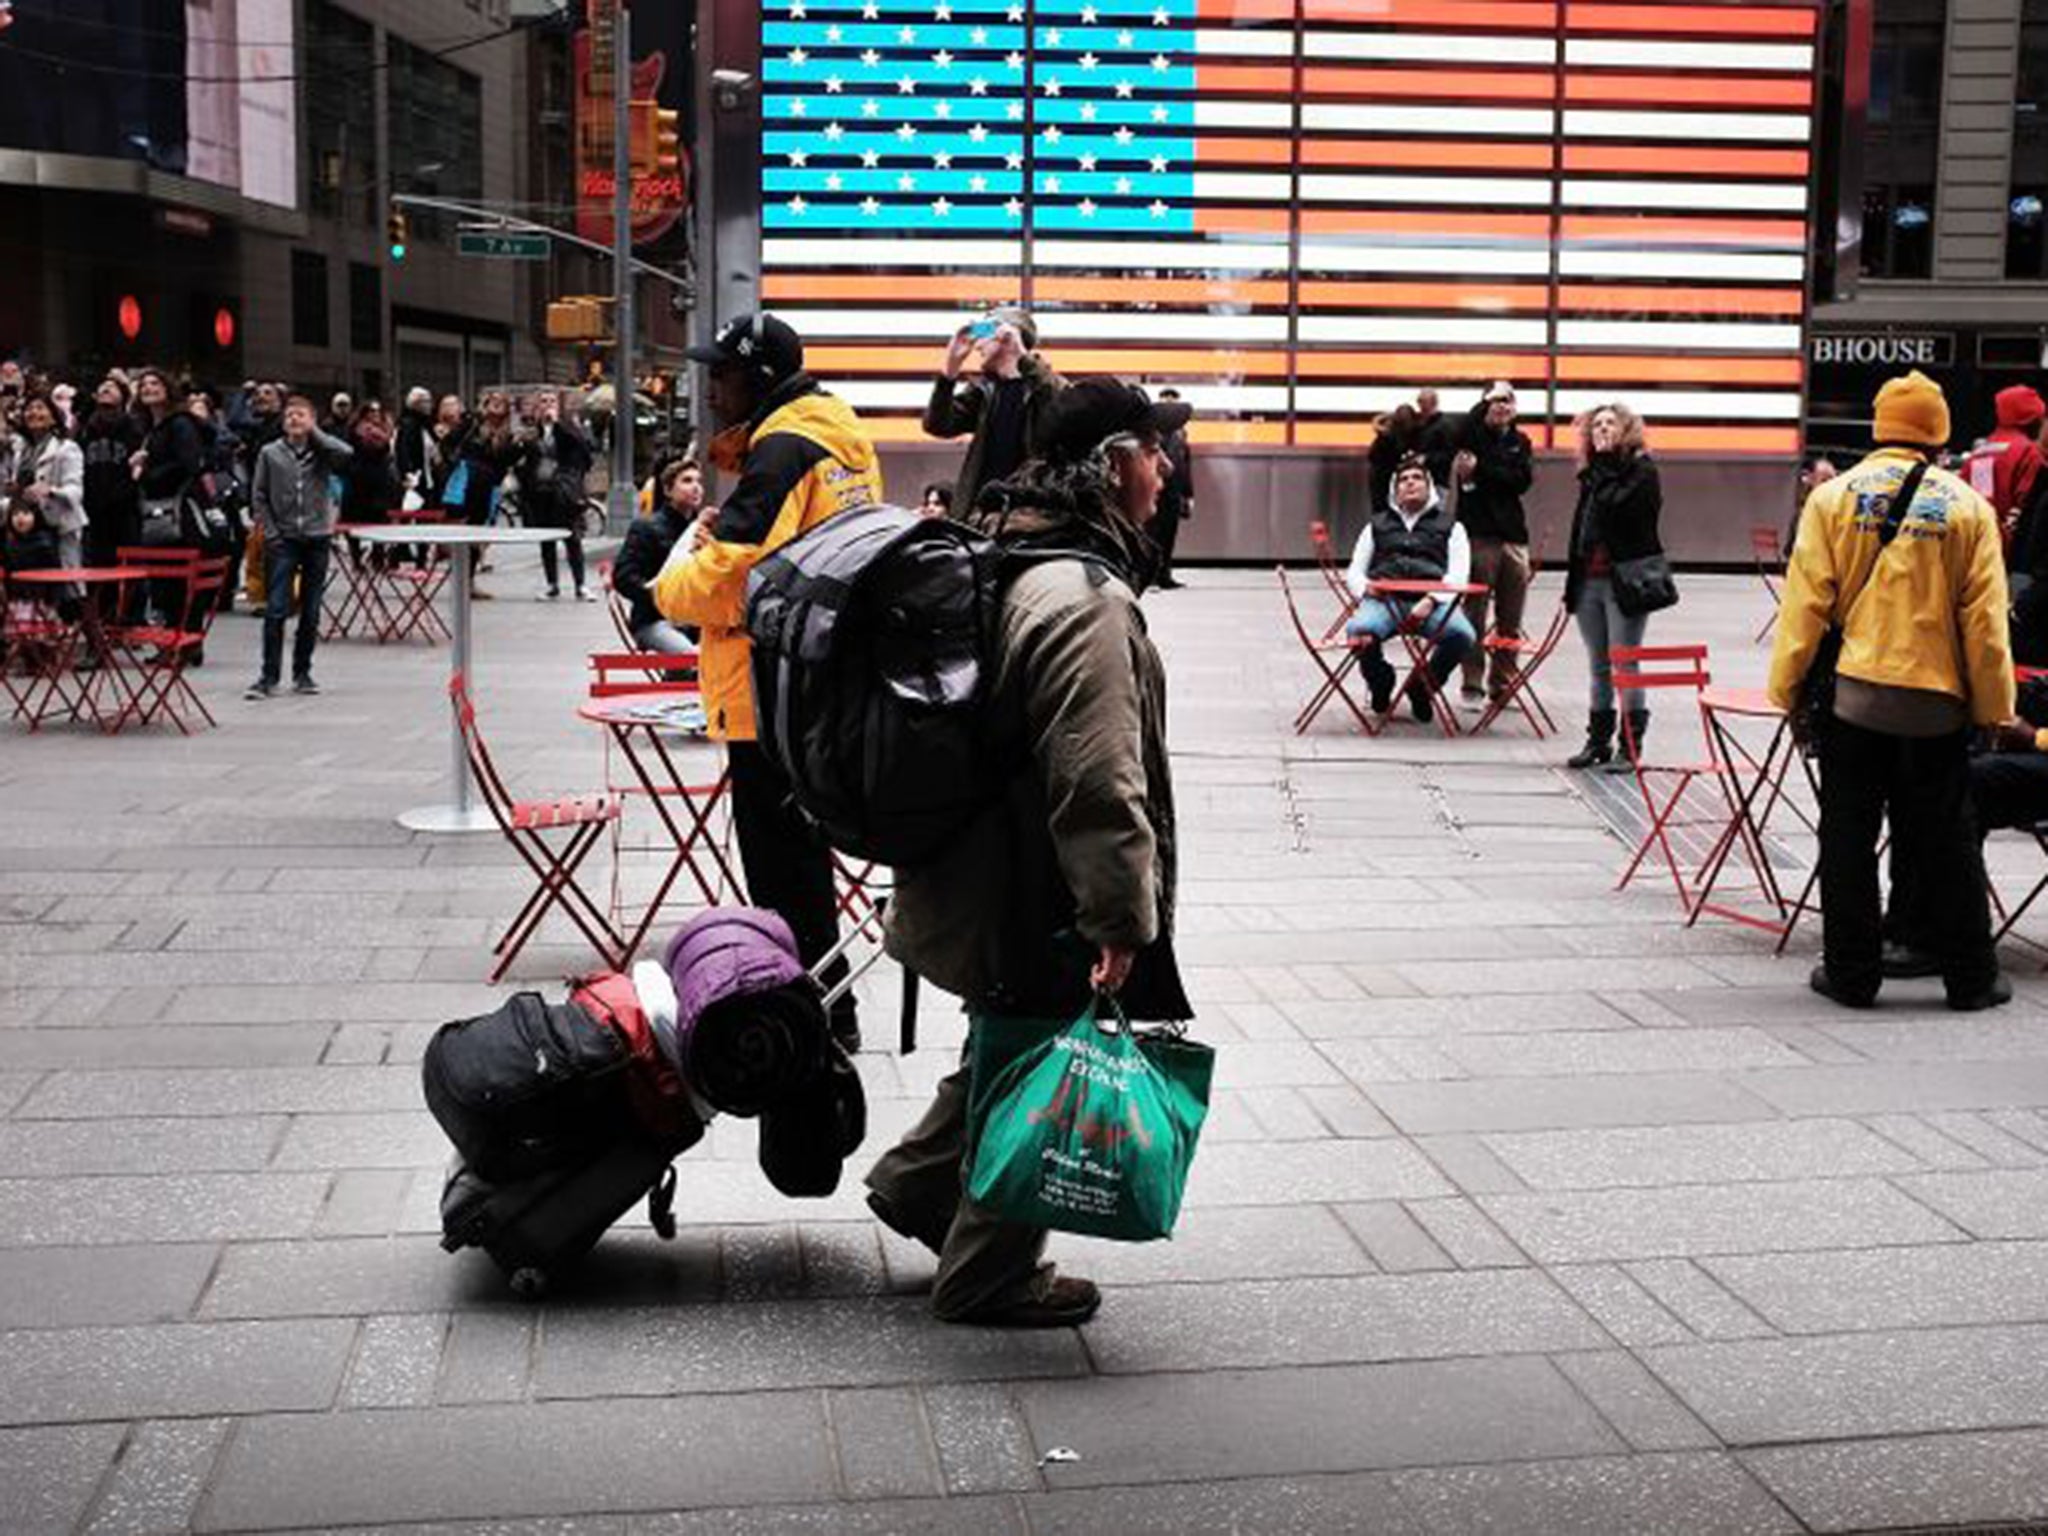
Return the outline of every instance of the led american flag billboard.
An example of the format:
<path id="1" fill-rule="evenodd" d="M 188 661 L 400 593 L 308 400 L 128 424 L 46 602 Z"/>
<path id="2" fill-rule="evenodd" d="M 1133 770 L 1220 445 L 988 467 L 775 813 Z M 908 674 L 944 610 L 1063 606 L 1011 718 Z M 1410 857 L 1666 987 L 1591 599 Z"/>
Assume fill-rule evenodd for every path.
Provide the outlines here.
<path id="1" fill-rule="evenodd" d="M 1799 3 L 1599 3 L 1499 0 L 764 0 L 763 299 L 807 335 L 814 372 L 859 407 L 880 438 L 912 439 L 945 338 L 991 303 L 1024 303 L 1038 316 L 1044 353 L 1064 373 L 1111 372 L 1179 387 L 1197 408 L 1196 437 L 1209 442 L 1342 447 L 1366 440 L 1373 417 L 1430 384 L 1460 407 L 1495 377 L 1512 381 L 1539 446 L 1591 403 L 1621 397 L 1640 409 L 1661 451 L 1787 456 L 1798 451 L 1817 46 L 1815 8 Z"/>

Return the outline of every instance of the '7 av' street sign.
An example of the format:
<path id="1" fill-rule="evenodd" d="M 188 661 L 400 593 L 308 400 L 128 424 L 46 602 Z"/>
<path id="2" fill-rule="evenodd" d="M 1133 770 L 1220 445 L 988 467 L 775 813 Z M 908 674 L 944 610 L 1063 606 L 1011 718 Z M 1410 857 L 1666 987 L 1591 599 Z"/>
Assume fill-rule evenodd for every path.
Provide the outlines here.
<path id="1" fill-rule="evenodd" d="M 545 260 L 550 253 L 550 238 L 545 232 L 477 230 L 460 230 L 458 234 L 458 255 L 521 260 Z"/>

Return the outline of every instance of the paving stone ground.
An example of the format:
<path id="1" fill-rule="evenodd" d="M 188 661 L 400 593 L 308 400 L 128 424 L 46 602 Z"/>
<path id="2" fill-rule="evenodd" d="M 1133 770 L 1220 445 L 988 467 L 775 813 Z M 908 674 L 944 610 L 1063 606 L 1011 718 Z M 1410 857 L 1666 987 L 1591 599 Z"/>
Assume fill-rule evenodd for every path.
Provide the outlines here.
<path id="1" fill-rule="evenodd" d="M 438 1022 L 492 1005 L 485 948 L 523 894 L 523 871 L 498 841 L 409 835 L 392 817 L 439 794 L 448 759 L 440 652 L 347 643 L 322 650 L 323 697 L 242 703 L 258 635 L 245 616 L 221 621 L 200 683 L 222 726 L 200 736 L 0 733 L 0 1525 L 11 1533 L 370 1529 L 562 1536 L 739 1533 L 1453 1532 L 1774 1533 L 2048 1519 L 2048 999 L 2034 952 L 2008 949 L 2020 998 L 1998 1015 L 1949 1016 L 1934 983 L 1896 984 L 1873 1014 L 1840 1013 L 1805 990 L 1812 926 L 1777 959 L 1766 936 L 1723 921 L 1686 929 L 1667 886 L 1611 890 L 1625 850 L 1558 762 L 1571 746 L 1514 730 L 1449 743 L 1405 722 L 1367 742 L 1330 715 L 1303 739 L 1287 723 L 1312 681 L 1268 573 L 1202 571 L 1146 605 L 1170 668 L 1177 781 L 1185 825 L 1183 956 L 1219 1066 L 1217 1099 L 1176 1241 L 1137 1249 L 1055 1238 L 1056 1257 L 1107 1286 L 1102 1316 L 1084 1330 L 1032 1335 L 944 1329 L 922 1311 L 930 1259 L 872 1224 L 854 1190 L 798 1205 L 767 1188 L 746 1123 L 724 1123 L 681 1164 L 676 1242 L 629 1221 L 575 1284 L 537 1308 L 515 1301 L 485 1260 L 436 1247 L 443 1141 L 418 1100 L 417 1059 Z M 508 777 L 530 791 L 595 788 L 606 770 L 601 742 L 574 718 L 586 651 L 610 643 L 601 609 L 527 602 L 528 572 L 510 568 L 477 616 L 482 719 Z M 920 1051 L 891 1054 L 895 981 L 868 983 L 871 1149 L 902 1131 L 960 1043 L 958 1014 L 928 996 Z M 1761 680 L 1756 581 L 1694 575 L 1652 638 L 1710 641 L 1718 681 Z M 512 980 L 549 987 L 587 958 L 552 926 Z M 1541 682 L 1558 716 L 1576 723 L 1585 672 L 1570 640 Z M 2039 854 L 1995 840 L 1999 883 L 2023 891 Z M 649 859 L 626 855 L 626 895 L 646 888 Z M 1653 729 L 1668 744 L 1694 727 L 1673 709 Z M 1785 820 L 1783 851 L 1807 859 L 1811 840 Z"/>

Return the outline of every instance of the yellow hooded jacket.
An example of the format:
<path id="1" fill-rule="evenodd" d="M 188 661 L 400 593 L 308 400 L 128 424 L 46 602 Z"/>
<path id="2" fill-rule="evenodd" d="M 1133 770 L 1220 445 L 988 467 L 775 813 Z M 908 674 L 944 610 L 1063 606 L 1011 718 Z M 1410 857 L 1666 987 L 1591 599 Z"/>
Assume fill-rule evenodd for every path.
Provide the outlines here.
<path id="1" fill-rule="evenodd" d="M 1928 470 L 1910 513 L 1889 546 L 1881 546 L 1880 534 L 1891 500 L 1917 457 L 1911 450 L 1884 448 L 1813 491 L 1806 502 L 1788 569 L 1770 675 L 1770 695 L 1779 708 L 1792 709 L 1824 634 L 1833 622 L 1844 625 L 1838 674 L 1878 685 L 1940 692 L 1966 701 L 1973 722 L 1988 725 L 2012 718 L 2016 699 L 2008 626 L 2008 600 L 1997 520 L 1992 507 L 1963 481 L 1937 468 Z M 1851 598 L 1847 613 L 1837 611 L 1845 593 Z"/>
<path id="2" fill-rule="evenodd" d="M 750 675 L 751 643 L 744 625 L 745 585 L 753 566 L 781 546 L 838 512 L 881 502 L 884 487 L 876 451 L 850 406 L 804 382 L 794 397 L 774 405 L 758 423 L 732 429 L 712 442 L 711 456 L 721 469 L 738 469 L 739 481 L 721 506 L 709 539 L 694 551 L 681 541 L 652 586 L 656 607 L 672 622 L 700 626 L 700 679 L 711 736 L 723 741 L 750 741 L 757 738 Z"/>

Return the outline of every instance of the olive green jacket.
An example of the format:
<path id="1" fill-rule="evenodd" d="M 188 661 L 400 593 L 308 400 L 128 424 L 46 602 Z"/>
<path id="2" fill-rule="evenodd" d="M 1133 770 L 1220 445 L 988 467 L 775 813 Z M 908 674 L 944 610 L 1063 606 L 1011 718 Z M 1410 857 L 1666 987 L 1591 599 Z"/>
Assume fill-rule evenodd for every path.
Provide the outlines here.
<path id="1" fill-rule="evenodd" d="M 1182 1019 L 1190 1014 L 1171 951 L 1175 864 L 1173 795 L 1166 743 L 1164 670 L 1130 586 L 1099 561 L 1056 557 L 1029 565 L 1009 586 L 999 624 L 993 701 L 996 719 L 1022 722 L 1019 768 L 1008 795 L 972 822 L 944 858 L 899 874 L 889 910 L 889 953 L 978 1011 L 1031 1016 L 1072 1015 L 1089 997 L 1087 972 L 1104 944 L 1140 951 L 1123 1002 L 1134 1019 Z"/>

